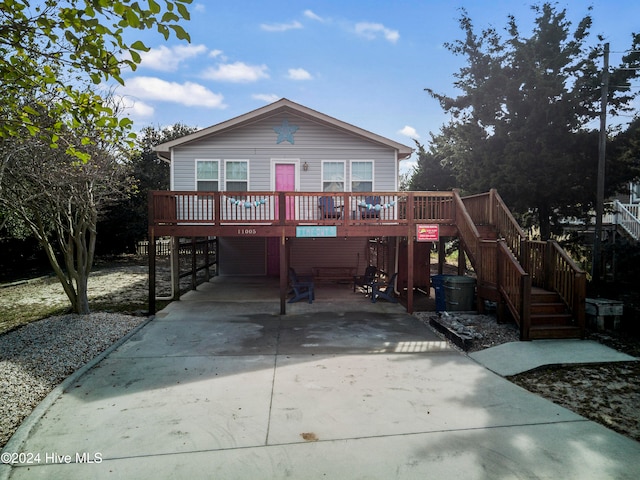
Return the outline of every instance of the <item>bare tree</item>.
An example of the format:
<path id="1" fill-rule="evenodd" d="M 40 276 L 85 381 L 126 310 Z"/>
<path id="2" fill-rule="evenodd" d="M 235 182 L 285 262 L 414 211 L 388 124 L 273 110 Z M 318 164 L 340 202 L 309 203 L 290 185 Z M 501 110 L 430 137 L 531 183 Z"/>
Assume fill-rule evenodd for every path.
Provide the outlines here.
<path id="1" fill-rule="evenodd" d="M 115 152 L 109 150 L 98 141 L 86 147 L 91 159 L 85 163 L 61 149 L 52 149 L 46 136 L 26 136 L 21 138 L 4 139 L 0 144 L 0 206 L 5 220 L 10 219 L 27 227 L 44 248 L 52 267 L 61 283 L 75 313 L 88 314 L 89 310 L 87 285 L 94 258 L 98 219 L 105 207 L 126 195 L 132 183 L 124 163 L 118 161 Z"/>

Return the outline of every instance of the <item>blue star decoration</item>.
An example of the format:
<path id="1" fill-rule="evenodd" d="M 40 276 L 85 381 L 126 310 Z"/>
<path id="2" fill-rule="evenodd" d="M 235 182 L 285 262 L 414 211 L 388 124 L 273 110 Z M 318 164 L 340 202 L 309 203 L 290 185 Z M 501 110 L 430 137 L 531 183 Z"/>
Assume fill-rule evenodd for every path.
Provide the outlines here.
<path id="1" fill-rule="evenodd" d="M 277 127 L 274 127 L 274 132 L 278 133 L 277 144 L 284 142 L 282 141 L 287 141 L 293 145 L 294 143 L 294 139 L 293 134 L 297 131 L 299 127 L 294 125 L 289 125 L 288 119 L 284 119 L 281 125 Z"/>

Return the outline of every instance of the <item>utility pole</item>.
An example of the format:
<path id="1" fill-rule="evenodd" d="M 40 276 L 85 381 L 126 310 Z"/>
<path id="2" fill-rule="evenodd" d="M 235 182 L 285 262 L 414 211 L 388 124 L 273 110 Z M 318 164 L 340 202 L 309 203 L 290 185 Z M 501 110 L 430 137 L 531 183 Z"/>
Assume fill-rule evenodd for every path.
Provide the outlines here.
<path id="1" fill-rule="evenodd" d="M 609 43 L 605 43 L 604 48 L 604 62 L 601 92 L 601 107 L 600 118 L 599 147 L 598 168 L 597 172 L 596 211 L 594 241 L 592 261 L 592 280 L 596 286 L 599 284 L 602 276 L 601 267 L 601 247 L 602 225 L 602 219 L 604 212 L 605 159 L 606 145 L 606 117 L 609 83 Z"/>

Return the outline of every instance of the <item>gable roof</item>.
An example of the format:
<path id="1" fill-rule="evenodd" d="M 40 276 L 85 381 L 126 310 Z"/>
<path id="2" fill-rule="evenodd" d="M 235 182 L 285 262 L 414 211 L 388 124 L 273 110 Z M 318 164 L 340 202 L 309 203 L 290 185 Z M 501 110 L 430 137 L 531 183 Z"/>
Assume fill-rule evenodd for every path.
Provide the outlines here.
<path id="1" fill-rule="evenodd" d="M 206 128 L 174 140 L 157 145 L 153 148 L 157 153 L 159 158 L 170 162 L 171 154 L 171 149 L 180 146 L 197 141 L 207 136 L 221 133 L 227 130 L 234 129 L 261 119 L 270 117 L 277 114 L 291 112 L 307 118 L 321 124 L 340 129 L 351 134 L 398 151 L 398 160 L 409 157 L 414 150 L 407 146 L 360 128 L 304 106 L 284 98 L 275 102 L 242 115 Z"/>

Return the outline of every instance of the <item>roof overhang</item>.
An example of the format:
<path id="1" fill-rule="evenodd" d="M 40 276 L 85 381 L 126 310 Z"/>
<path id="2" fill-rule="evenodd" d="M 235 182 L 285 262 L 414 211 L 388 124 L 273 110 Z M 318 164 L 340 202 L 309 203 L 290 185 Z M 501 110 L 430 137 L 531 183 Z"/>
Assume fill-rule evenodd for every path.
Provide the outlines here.
<path id="1" fill-rule="evenodd" d="M 370 141 L 396 150 L 398 161 L 407 158 L 414 152 L 412 148 L 324 114 L 284 98 L 273 103 L 247 113 L 174 140 L 157 145 L 154 149 L 160 159 L 170 162 L 171 158 L 171 150 L 176 147 L 183 146 L 200 140 L 206 137 L 241 127 L 272 116 L 288 112 L 294 113 L 315 122 L 332 128 L 336 128 Z"/>

